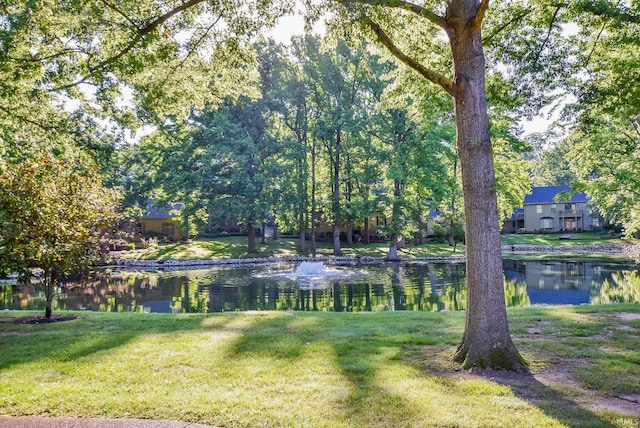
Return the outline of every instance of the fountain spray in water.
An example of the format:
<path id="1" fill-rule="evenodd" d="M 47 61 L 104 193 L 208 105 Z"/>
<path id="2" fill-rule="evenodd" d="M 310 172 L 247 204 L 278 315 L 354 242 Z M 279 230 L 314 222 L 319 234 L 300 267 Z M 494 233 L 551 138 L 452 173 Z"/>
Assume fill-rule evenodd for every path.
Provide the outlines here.
<path id="1" fill-rule="evenodd" d="M 296 277 L 297 276 L 320 276 L 336 272 L 330 271 L 325 267 L 323 262 L 313 262 L 305 261 L 298 265 L 294 273 Z"/>

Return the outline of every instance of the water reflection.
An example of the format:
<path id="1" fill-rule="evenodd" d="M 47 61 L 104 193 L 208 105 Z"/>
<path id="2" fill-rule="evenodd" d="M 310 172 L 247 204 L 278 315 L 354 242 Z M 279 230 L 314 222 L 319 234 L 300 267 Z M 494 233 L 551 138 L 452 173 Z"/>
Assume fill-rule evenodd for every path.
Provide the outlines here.
<path id="1" fill-rule="evenodd" d="M 378 266 L 336 267 L 355 274 L 326 277 L 321 286 L 307 287 L 298 283 L 295 277 L 285 274 L 295 269 L 294 265 L 223 267 L 205 270 L 165 272 L 105 271 L 83 284 L 70 283 L 59 289 L 54 304 L 54 310 L 66 309 L 119 312 L 123 311 L 184 313 L 259 310 L 283 310 L 352 312 L 361 311 L 419 310 L 423 311 L 464 310 L 466 302 L 465 265 L 460 263 L 416 263 L 383 264 Z M 640 302 L 640 279 L 634 265 L 610 263 L 550 262 L 504 260 L 505 298 L 508 306 L 524 306 L 534 304 L 572 304 L 626 302 Z M 0 285 L 0 309 L 44 309 L 44 295 L 37 285 Z"/>

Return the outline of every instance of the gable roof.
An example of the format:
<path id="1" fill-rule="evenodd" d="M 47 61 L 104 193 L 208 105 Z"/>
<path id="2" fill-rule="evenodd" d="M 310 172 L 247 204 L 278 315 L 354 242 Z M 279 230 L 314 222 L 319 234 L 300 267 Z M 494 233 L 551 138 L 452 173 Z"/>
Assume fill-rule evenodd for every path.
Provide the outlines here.
<path id="1" fill-rule="evenodd" d="M 152 200 L 148 200 L 146 203 L 146 209 L 147 213 L 139 218 L 151 219 L 156 218 L 173 218 L 176 216 L 169 213 L 173 210 L 180 210 L 182 207 L 182 203 L 177 203 L 169 205 L 156 206 Z"/>
<path id="2" fill-rule="evenodd" d="M 512 213 L 511 217 L 507 218 L 506 220 L 516 220 L 519 214 L 520 215 L 524 215 L 524 208 L 514 208 L 512 212 Z"/>
<path id="3" fill-rule="evenodd" d="M 575 203 L 580 202 L 589 202 L 585 192 L 580 192 L 572 194 L 572 197 L 568 200 L 561 199 L 556 202 L 555 198 L 558 194 L 565 191 L 570 192 L 571 190 L 570 186 L 563 185 L 563 186 L 532 187 L 530 194 L 525 197 L 524 204 L 551 204 L 559 202 L 571 202 Z"/>

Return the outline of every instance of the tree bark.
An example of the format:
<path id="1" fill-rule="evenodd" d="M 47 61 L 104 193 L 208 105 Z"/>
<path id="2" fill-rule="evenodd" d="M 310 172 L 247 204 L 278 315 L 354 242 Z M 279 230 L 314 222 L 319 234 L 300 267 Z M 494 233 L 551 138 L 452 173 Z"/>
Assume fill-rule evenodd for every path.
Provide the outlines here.
<path id="1" fill-rule="evenodd" d="M 333 252 L 334 256 L 341 256 L 340 237 L 340 227 L 339 229 L 340 216 L 340 159 L 342 148 L 342 135 L 341 130 L 339 127 L 336 131 L 335 150 L 335 156 L 333 164 L 333 184 L 332 207 L 334 220 L 333 227 Z"/>
<path id="2" fill-rule="evenodd" d="M 370 223 L 369 218 L 368 216 L 364 218 L 364 238 L 363 240 L 364 244 L 370 244 Z"/>
<path id="3" fill-rule="evenodd" d="M 248 243 L 248 253 L 257 253 L 256 243 L 255 236 L 255 230 L 254 226 L 252 222 L 247 223 Z"/>
<path id="4" fill-rule="evenodd" d="M 316 210 L 316 142 L 315 138 L 312 139 L 311 156 L 311 238 L 310 236 L 311 242 L 310 241 L 311 251 L 311 256 L 315 258 L 316 254 L 316 219 L 317 215 Z"/>
<path id="5" fill-rule="evenodd" d="M 472 0 L 453 0 L 448 6 L 446 19 L 453 57 L 454 76 L 453 93 L 457 134 L 457 148 L 460 161 L 464 198 L 467 262 L 467 306 L 465 332 L 454 358 L 466 368 L 477 366 L 527 371 L 526 365 L 512 342 L 508 328 L 504 290 L 494 165 L 485 95 L 485 67 L 480 25 L 477 19 L 479 4 Z"/>
<path id="6" fill-rule="evenodd" d="M 399 231 L 402 223 L 401 190 L 401 181 L 398 179 L 394 179 L 394 199 L 392 205 L 392 224 L 393 232 L 391 236 L 391 242 L 388 254 L 388 260 L 399 260 L 398 251 L 400 236 Z"/>
<path id="7" fill-rule="evenodd" d="M 54 293 L 55 281 L 53 272 L 49 270 L 45 270 L 43 273 L 44 278 L 45 298 L 46 302 L 45 311 L 45 318 L 51 318 L 52 314 L 52 302 Z"/>

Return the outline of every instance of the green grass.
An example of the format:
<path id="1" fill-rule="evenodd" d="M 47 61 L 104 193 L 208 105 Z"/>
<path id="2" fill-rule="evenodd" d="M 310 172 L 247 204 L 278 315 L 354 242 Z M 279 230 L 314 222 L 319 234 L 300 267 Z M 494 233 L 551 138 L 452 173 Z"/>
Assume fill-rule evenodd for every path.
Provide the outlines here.
<path id="1" fill-rule="evenodd" d="M 524 308 L 509 310 L 513 339 L 535 372 L 563 368 L 578 386 L 547 383 L 528 377 L 502 384 L 489 377 L 454 371 L 450 358 L 462 334 L 465 313 L 392 312 L 388 313 L 319 313 L 277 312 L 192 315 L 84 313 L 81 320 L 39 325 L 17 325 L 10 322 L 26 312 L 1 312 L 0 322 L 0 415 L 43 415 L 75 417 L 130 417 L 178 420 L 232 427 L 276 426 L 281 427 L 416 427 L 439 426 L 472 427 L 618 426 L 638 420 L 609 410 L 594 411 L 582 406 L 591 399 L 640 392 L 640 351 L 637 346 L 640 321 L 617 316 L 621 312 L 640 314 L 638 304 L 582 307 Z"/>
<path id="2" fill-rule="evenodd" d="M 247 253 L 247 237 L 222 237 L 210 239 L 200 239 L 188 242 L 162 245 L 156 249 L 126 251 L 122 253 L 122 257 L 146 260 L 158 260 L 173 259 L 177 260 L 196 259 L 217 259 L 304 255 L 310 255 L 309 242 L 304 253 L 299 251 L 299 239 L 266 239 L 266 245 L 257 240 L 257 253 Z M 502 245 L 511 245 L 515 244 L 567 246 L 567 251 L 561 254 L 556 252 L 552 255 L 542 254 L 539 258 L 556 260 L 560 257 L 585 260 L 600 259 L 608 259 L 623 260 L 624 256 L 588 255 L 571 252 L 570 246 L 604 243 L 637 242 L 637 240 L 622 240 L 611 235 L 587 232 L 572 235 L 571 240 L 559 240 L 560 234 L 532 235 L 501 235 Z M 399 256 L 404 258 L 421 257 L 438 257 L 464 254 L 464 244 L 458 244 L 455 250 L 444 243 L 431 243 L 418 246 L 410 244 L 399 250 Z M 341 249 L 344 256 L 387 257 L 390 244 L 384 242 L 367 245 L 358 243 L 350 245 L 343 244 Z M 317 254 L 328 256 L 333 254 L 333 248 L 329 242 L 319 242 L 317 246 Z M 526 255 L 517 257 L 531 259 L 537 256 Z"/>
<path id="3" fill-rule="evenodd" d="M 193 259 L 213 259 L 244 258 L 300 255 L 298 239 L 290 239 L 266 240 L 266 244 L 261 244 L 259 238 L 257 242 L 257 253 L 247 253 L 247 237 L 223 237 L 211 239 L 201 239 L 188 242 L 163 245 L 156 249 L 129 251 L 123 253 L 123 257 L 147 260 L 156 260 L 174 259 L 178 260 Z M 464 247 L 461 243 L 455 250 L 444 243 L 437 243 L 418 246 L 409 245 L 398 252 L 401 257 L 421 257 L 455 255 L 463 255 Z M 355 256 L 386 257 L 389 249 L 389 243 L 376 243 L 368 245 L 363 244 L 343 245 L 341 249 L 344 256 Z M 328 256 L 333 254 L 333 248 L 330 243 L 322 242 L 317 244 L 317 254 Z M 307 249 L 301 254 L 310 255 L 309 244 L 307 242 Z"/>
<path id="4" fill-rule="evenodd" d="M 572 246 L 573 245 L 587 245 L 609 243 L 634 242 L 638 240 L 623 240 L 617 235 L 607 233 L 593 232 L 570 233 L 570 239 L 558 239 L 565 234 L 560 233 L 540 234 L 509 234 L 501 235 L 501 241 L 502 245 L 512 245 L 516 244 L 535 245 Z"/>

